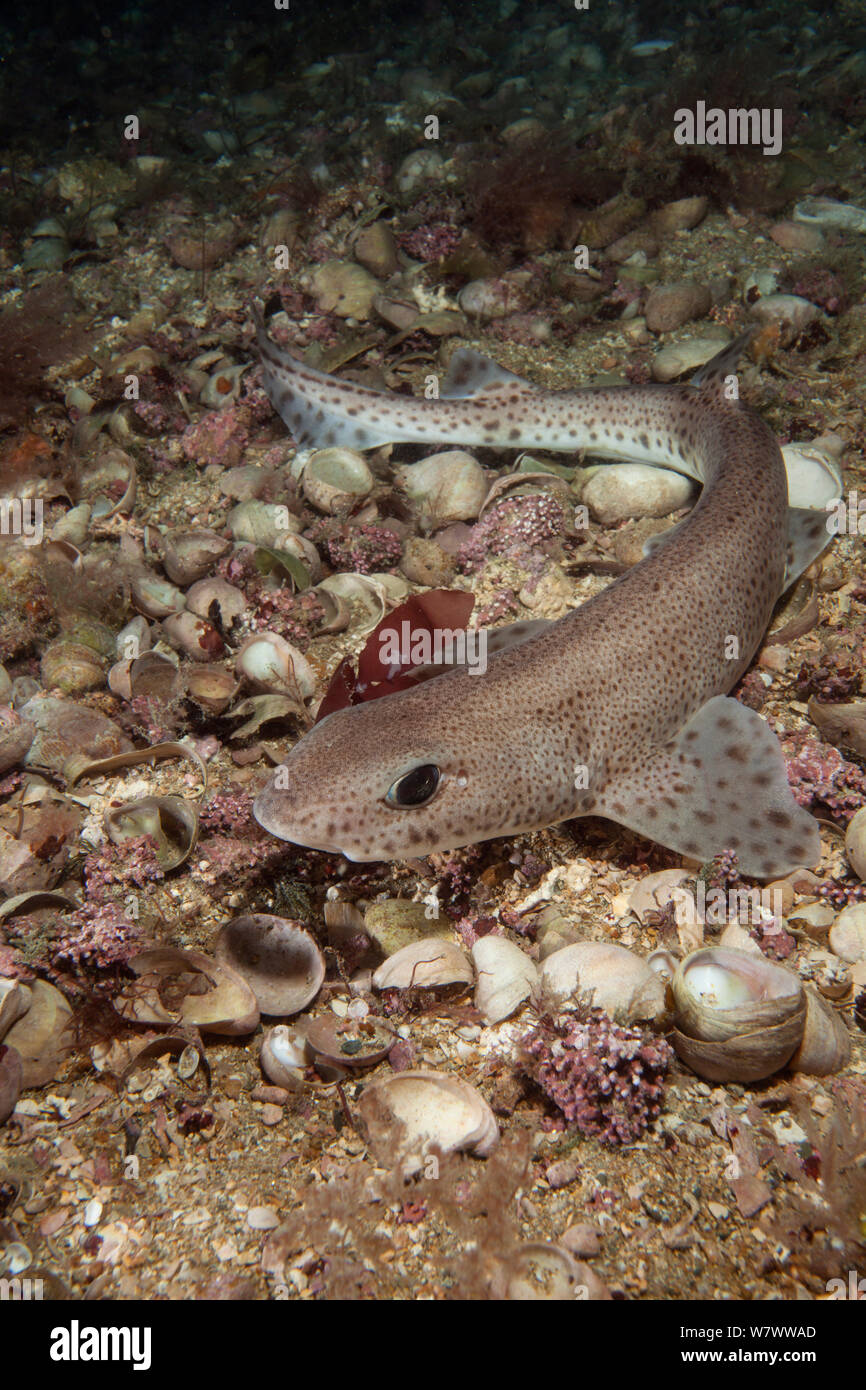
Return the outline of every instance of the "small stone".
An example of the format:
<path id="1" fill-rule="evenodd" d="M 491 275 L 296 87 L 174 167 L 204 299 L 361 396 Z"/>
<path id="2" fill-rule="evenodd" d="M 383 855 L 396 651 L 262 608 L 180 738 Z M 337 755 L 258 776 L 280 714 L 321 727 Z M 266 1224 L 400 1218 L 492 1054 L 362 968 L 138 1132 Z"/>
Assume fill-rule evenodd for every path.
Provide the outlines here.
<path id="1" fill-rule="evenodd" d="M 581 499 L 589 508 L 594 518 L 603 524 L 608 525 L 627 519 L 665 516 L 686 505 L 691 499 L 693 488 L 691 480 L 673 471 L 640 464 L 613 464 L 599 468 L 583 487 Z"/>
<path id="2" fill-rule="evenodd" d="M 821 318 L 821 311 L 815 304 L 798 296 L 778 293 L 764 296 L 756 301 L 751 307 L 751 315 L 762 324 L 777 326 L 780 330 L 782 347 L 790 345 L 808 325 Z"/>
<path id="3" fill-rule="evenodd" d="M 657 333 L 670 332 L 691 320 L 703 317 L 711 308 L 712 298 L 709 289 L 690 279 L 658 287 L 652 290 L 647 300 L 645 314 L 648 330 Z"/>
<path id="4" fill-rule="evenodd" d="M 404 158 L 397 171 L 395 182 L 398 191 L 404 194 L 411 193 L 425 183 L 441 179 L 444 167 L 443 158 L 437 150 L 427 147 L 412 152 Z"/>
<path id="5" fill-rule="evenodd" d="M 225 1095 L 230 1099 L 238 1099 L 243 1092 L 245 1083 L 242 1076 L 232 1075 L 225 1078 L 222 1082 L 222 1089 Z"/>
<path id="6" fill-rule="evenodd" d="M 385 222 L 378 221 L 364 228 L 359 234 L 354 245 L 354 255 L 359 264 L 373 275 L 381 279 L 386 279 L 397 271 L 399 267 L 397 245 L 392 232 Z"/>
<path id="7" fill-rule="evenodd" d="M 724 340 L 708 337 L 701 337 L 667 345 L 656 354 L 651 365 L 652 378 L 658 382 L 666 383 L 688 373 L 692 373 L 712 359 L 726 345 Z"/>
<path id="8" fill-rule="evenodd" d="M 598 1254 L 601 1249 L 600 1235 L 597 1229 L 589 1223 L 576 1223 L 568 1228 L 561 1237 L 559 1243 L 571 1254 L 581 1258 L 588 1258 Z"/>
<path id="9" fill-rule="evenodd" d="M 638 228 L 620 237 L 605 249 L 605 258 L 616 264 L 622 264 L 628 262 L 633 255 L 640 254 L 647 260 L 653 259 L 658 255 L 659 247 L 658 239 L 649 232 L 642 228 Z"/>
<path id="10" fill-rule="evenodd" d="M 264 1125 L 272 1127 L 280 1123 L 283 1117 L 283 1111 L 281 1106 L 271 1103 L 267 1103 L 262 1106 L 260 1117 Z"/>
<path id="11" fill-rule="evenodd" d="M 842 960 L 850 964 L 866 959 L 866 903 L 857 903 L 846 908 L 839 914 L 830 930 L 829 943 L 831 950 Z"/>
<path id="12" fill-rule="evenodd" d="M 289 1092 L 285 1088 L 275 1085 L 259 1084 L 252 1090 L 251 1097 L 253 1101 L 281 1106 L 285 1105 L 289 1099 Z"/>
<path id="13" fill-rule="evenodd" d="M 708 200 L 705 196 L 699 195 L 677 200 L 654 211 L 649 220 L 653 232 L 661 239 L 667 238 L 677 231 L 692 229 L 702 221 L 706 214 L 708 206 Z"/>
<path id="14" fill-rule="evenodd" d="M 825 243 L 825 238 L 818 227 L 794 221 L 784 221 L 773 225 L 769 234 L 772 240 L 786 251 L 808 254 L 820 251 Z"/>
<path id="15" fill-rule="evenodd" d="M 263 1231 L 275 1228 L 279 1223 L 279 1217 L 275 1209 L 269 1206 L 251 1207 L 247 1214 L 247 1224 L 251 1229 Z"/>
<path id="16" fill-rule="evenodd" d="M 318 267 L 312 278 L 312 288 L 319 310 L 324 313 L 333 313 L 339 317 L 366 320 L 370 318 L 373 308 L 373 301 L 380 288 L 380 283 L 361 266 L 345 261 L 331 260 Z"/>
<path id="17" fill-rule="evenodd" d="M 405 544 L 400 566 L 401 572 L 412 582 L 431 588 L 447 587 L 454 575 L 455 567 L 453 559 L 433 540 L 421 537 L 409 537 Z"/>
<path id="18" fill-rule="evenodd" d="M 545 1176 L 550 1188 L 556 1190 L 563 1188 L 574 1182 L 581 1172 L 581 1165 L 575 1157 L 569 1157 L 552 1162 L 546 1170 Z"/>

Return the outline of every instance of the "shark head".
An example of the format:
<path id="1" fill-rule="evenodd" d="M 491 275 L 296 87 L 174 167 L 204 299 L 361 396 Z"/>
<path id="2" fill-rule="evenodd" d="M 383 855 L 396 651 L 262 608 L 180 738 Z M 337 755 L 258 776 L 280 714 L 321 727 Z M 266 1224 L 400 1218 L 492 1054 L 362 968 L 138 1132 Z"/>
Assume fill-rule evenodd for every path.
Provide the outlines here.
<path id="1" fill-rule="evenodd" d="M 412 858 L 515 832 L 553 817 L 549 809 L 551 793 L 547 779 L 515 765 L 515 746 L 531 738 L 526 728 L 509 730 L 490 718 L 490 701 L 483 698 L 488 676 L 475 677 L 456 671 L 418 687 L 331 714 L 301 739 L 255 800 L 253 811 L 258 824 L 276 837 L 305 847 L 341 854 L 356 862 Z"/>

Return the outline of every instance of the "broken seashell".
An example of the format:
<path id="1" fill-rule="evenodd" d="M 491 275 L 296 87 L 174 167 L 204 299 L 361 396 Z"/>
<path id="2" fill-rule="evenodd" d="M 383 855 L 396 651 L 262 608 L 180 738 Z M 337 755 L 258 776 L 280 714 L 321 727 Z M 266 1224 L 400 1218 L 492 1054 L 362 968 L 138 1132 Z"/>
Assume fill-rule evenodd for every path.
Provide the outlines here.
<path id="1" fill-rule="evenodd" d="M 0 1042 L 16 1021 L 25 1014 L 30 1006 L 32 997 L 29 988 L 18 980 L 0 977 Z"/>
<path id="2" fill-rule="evenodd" d="M 595 1273 L 587 1264 L 577 1261 L 561 1246 L 539 1242 L 528 1242 L 518 1246 L 509 1260 L 510 1275 L 504 1297 L 513 1301 L 602 1301 L 611 1299 L 611 1293 Z"/>
<path id="3" fill-rule="evenodd" d="M 358 1108 L 367 1129 L 370 1145 L 382 1166 L 392 1166 L 396 1158 L 405 1176 L 411 1176 L 423 1170 L 435 1155 L 467 1151 L 484 1158 L 492 1152 L 499 1140 L 499 1130 L 493 1111 L 477 1089 L 450 1074 L 424 1070 L 408 1070 L 367 1084 L 360 1098 Z"/>
<path id="4" fill-rule="evenodd" d="M 208 621 L 189 611 L 183 611 L 171 615 L 163 620 L 161 626 L 168 640 L 176 647 L 196 661 L 209 662 L 222 655 L 225 649 L 223 640 L 216 628 Z"/>
<path id="5" fill-rule="evenodd" d="M 788 1063 L 791 1070 L 815 1076 L 833 1075 L 848 1064 L 851 1053 L 851 1042 L 847 1027 L 840 1016 L 815 989 L 805 986 L 806 1017 L 801 1044 Z"/>
<path id="6" fill-rule="evenodd" d="M 184 609 L 186 600 L 180 589 L 149 570 L 140 570 L 132 578 L 130 591 L 133 604 L 142 615 L 153 619 L 163 619 Z"/>
<path id="7" fill-rule="evenodd" d="M 584 994 L 591 994 L 593 1005 L 602 1009 L 619 1022 L 629 1023 L 640 1020 L 658 1020 L 665 1014 L 665 986 L 661 978 L 644 960 L 625 948 L 612 943 L 583 941 L 567 946 L 547 957 L 540 970 L 540 984 L 542 991 L 549 992 L 562 1001 Z"/>
<path id="8" fill-rule="evenodd" d="M 227 667 L 214 663 L 193 666 L 187 675 L 186 690 L 187 696 L 203 709 L 213 714 L 221 714 L 230 704 L 239 689 L 239 683 L 233 674 Z"/>
<path id="9" fill-rule="evenodd" d="M 108 677 L 109 688 L 120 697 L 129 700 L 142 697 L 168 704 L 178 696 L 180 683 L 177 660 L 153 651 L 146 651 L 134 660 L 116 662 L 111 668 Z"/>
<path id="10" fill-rule="evenodd" d="M 247 610 L 247 599 L 240 589 L 219 578 L 210 577 L 198 581 L 189 588 L 186 594 L 187 609 L 202 618 L 218 624 L 222 631 L 228 632 L 236 621 L 244 616 Z"/>
<path id="11" fill-rule="evenodd" d="M 91 514 L 91 507 L 86 503 L 81 503 L 71 509 L 52 526 L 49 537 L 53 541 L 65 541 L 80 550 L 86 540 Z"/>
<path id="12" fill-rule="evenodd" d="M 299 693 L 302 699 L 310 698 L 317 690 L 317 677 L 306 658 L 277 633 L 260 632 L 246 640 L 237 655 L 236 672 L 247 679 L 256 689 L 269 693 L 289 694 L 295 696 Z"/>
<path id="13" fill-rule="evenodd" d="M 677 1024 L 672 1041 L 679 1056 L 697 1073 L 708 1080 L 746 1082 L 764 1079 L 785 1066 L 802 1040 L 806 1014 L 805 992 L 799 979 L 784 968 L 749 952 L 718 946 L 695 951 L 680 964 L 672 982 Z"/>
<path id="14" fill-rule="evenodd" d="M 184 588 L 204 578 L 212 570 L 216 563 L 232 550 L 232 543 L 212 530 L 202 529 L 170 533 L 163 541 L 163 564 L 170 579 L 176 584 Z"/>
<path id="15" fill-rule="evenodd" d="M 252 499 L 238 503 L 229 513 L 226 523 L 235 541 L 270 547 L 279 548 L 284 537 L 289 534 L 298 533 L 303 529 L 301 520 L 284 505 L 263 502 L 257 499 Z"/>
<path id="16" fill-rule="evenodd" d="M 323 1062 L 336 1070 L 357 1071 L 377 1065 L 387 1056 L 397 1037 L 393 1027 L 382 1019 L 371 1016 L 358 1019 L 352 1017 L 333 1018 L 326 1015 L 309 1021 L 303 1029 L 313 1063 L 318 1069 Z"/>
<path id="17" fill-rule="evenodd" d="M 464 951 L 454 943 L 446 940 L 426 938 L 406 945 L 387 958 L 373 974 L 373 984 L 376 989 L 432 988 L 453 984 L 471 984 L 475 978 L 472 964 Z"/>
<path id="18" fill-rule="evenodd" d="M 149 834 L 155 842 L 155 854 L 162 872 L 169 872 L 187 861 L 197 841 L 199 817 L 197 806 L 181 797 L 169 795 L 161 797 L 148 797 L 107 809 L 103 818 L 106 831 L 113 843 L 118 844 Z"/>
<path id="19" fill-rule="evenodd" d="M 538 972 L 534 963 L 517 945 L 503 937 L 489 934 L 478 939 L 472 947 L 471 954 L 477 977 L 474 1004 L 488 1024 L 494 1024 L 510 1017 L 529 996 L 538 983 Z"/>
<path id="20" fill-rule="evenodd" d="M 72 1011 L 64 996 L 55 987 L 44 981 L 36 979 L 29 986 L 31 996 L 30 1005 L 26 1012 L 6 1033 L 4 1042 L 20 1055 L 22 1067 L 21 1089 L 37 1088 L 54 1080 L 60 1065 L 72 1048 L 71 1022 Z"/>
<path id="21" fill-rule="evenodd" d="M 296 1092 L 302 1084 L 304 1071 L 309 1062 L 306 1039 L 301 1030 L 285 1025 L 278 1025 L 265 1032 L 260 1055 L 260 1064 L 264 1075 L 274 1084 Z"/>
<path id="22" fill-rule="evenodd" d="M 307 500 L 320 511 L 333 514 L 349 509 L 356 501 L 369 495 L 373 488 L 375 479 L 363 455 L 345 448 L 330 448 L 314 452 L 307 461 L 302 478 L 302 489 Z"/>
<path id="23" fill-rule="evenodd" d="M 229 966 L 246 980 L 256 997 L 262 1014 L 275 1016 L 289 1016 L 299 1013 L 316 997 L 324 980 L 325 968 L 324 958 L 312 936 L 297 921 L 268 914 L 252 914 L 235 918 L 220 929 L 215 946 L 216 960 Z"/>
<path id="24" fill-rule="evenodd" d="M 171 947 L 158 947 L 132 957 L 128 964 L 139 979 L 114 998 L 113 1005 L 122 1018 L 132 1022 L 195 1026 L 205 1031 L 230 1036 L 252 1033 L 259 1021 L 259 1010 L 254 993 L 245 980 L 227 965 L 197 952 Z"/>
<path id="25" fill-rule="evenodd" d="M 63 769 L 69 789 L 83 778 L 97 777 L 123 768 L 180 756 L 190 761 L 199 773 L 202 781 L 202 793 L 207 789 L 207 768 L 191 742 L 181 741 L 160 743 L 144 749 L 134 749 L 108 757 L 93 760 L 86 758 L 69 759 Z"/>

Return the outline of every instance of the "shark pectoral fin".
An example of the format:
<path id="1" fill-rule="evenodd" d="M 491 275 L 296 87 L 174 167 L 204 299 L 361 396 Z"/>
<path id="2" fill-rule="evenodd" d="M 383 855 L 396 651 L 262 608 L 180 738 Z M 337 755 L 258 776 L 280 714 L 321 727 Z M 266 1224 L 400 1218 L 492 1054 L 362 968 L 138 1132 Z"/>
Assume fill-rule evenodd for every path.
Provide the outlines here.
<path id="1" fill-rule="evenodd" d="M 468 348 L 459 348 L 451 357 L 447 372 L 440 389 L 440 399 L 457 399 L 468 398 L 494 387 L 507 387 L 533 393 L 539 389 L 524 379 L 503 368 L 479 352 Z"/>
<path id="2" fill-rule="evenodd" d="M 655 554 L 669 542 L 675 538 L 677 533 L 686 523 L 691 518 L 687 517 L 661 532 L 649 537 L 644 543 L 642 551 L 645 558 Z"/>
<path id="3" fill-rule="evenodd" d="M 816 821 L 794 801 L 787 778 L 785 763 L 779 741 L 762 717 L 732 698 L 717 695 L 695 713 L 674 739 L 631 773 L 616 778 L 595 801 L 593 811 L 683 854 L 705 861 L 728 849 L 736 852 L 741 872 L 760 878 L 780 877 L 799 867 L 813 867 L 820 859 L 820 836 Z"/>
<path id="4" fill-rule="evenodd" d="M 826 548 L 833 538 L 833 534 L 828 525 L 828 513 L 816 510 L 791 508 L 788 513 L 788 538 L 784 589 L 788 588 Z"/>

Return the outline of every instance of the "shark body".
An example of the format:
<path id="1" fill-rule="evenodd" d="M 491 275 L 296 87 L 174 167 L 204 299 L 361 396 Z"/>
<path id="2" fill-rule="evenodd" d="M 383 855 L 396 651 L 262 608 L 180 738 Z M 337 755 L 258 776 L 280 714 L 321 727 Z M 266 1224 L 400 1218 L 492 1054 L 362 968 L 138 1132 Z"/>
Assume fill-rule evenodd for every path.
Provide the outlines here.
<path id="1" fill-rule="evenodd" d="M 571 450 L 670 467 L 703 483 L 702 495 L 687 518 L 655 541 L 651 553 L 597 596 L 556 622 L 500 628 L 484 677 L 458 668 L 406 691 L 333 713 L 302 738 L 254 803 L 256 820 L 277 837 L 359 861 L 415 857 L 584 815 L 604 816 L 685 855 L 705 860 L 729 848 L 737 853 L 742 872 L 770 878 L 819 861 L 818 825 L 791 795 L 780 744 L 765 720 L 727 694 L 749 666 L 781 592 L 829 543 L 824 512 L 790 508 L 785 464 L 773 432 L 738 396 L 734 368 L 748 336 L 729 345 L 688 384 L 544 392 L 467 349 L 455 354 L 439 400 L 420 400 L 370 390 L 312 370 L 273 346 L 259 322 L 259 343 L 268 394 L 296 439 L 306 445 L 364 448 L 399 440 Z"/>

